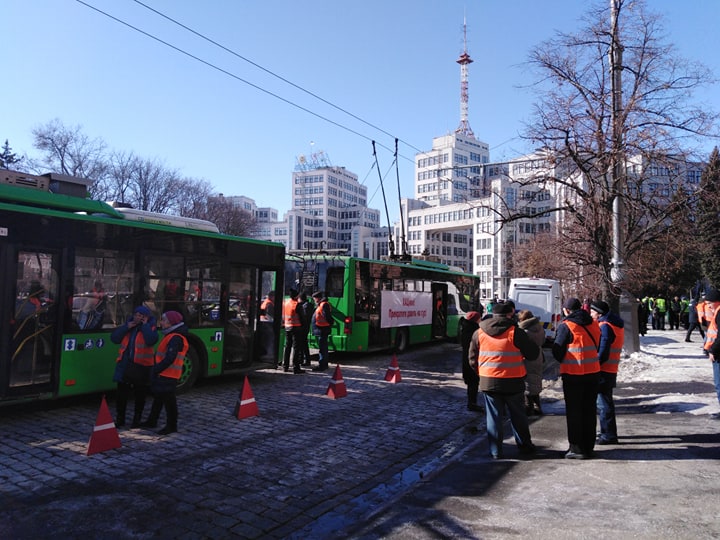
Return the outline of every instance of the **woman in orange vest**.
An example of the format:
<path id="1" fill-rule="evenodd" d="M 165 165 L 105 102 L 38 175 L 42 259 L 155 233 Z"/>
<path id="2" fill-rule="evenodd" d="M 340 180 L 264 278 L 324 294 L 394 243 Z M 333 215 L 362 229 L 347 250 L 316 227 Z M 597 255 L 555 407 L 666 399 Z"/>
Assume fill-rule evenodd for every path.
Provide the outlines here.
<path id="1" fill-rule="evenodd" d="M 600 365 L 600 381 L 598 387 L 597 406 L 600 425 L 600 434 L 596 441 L 597 445 L 618 444 L 617 429 L 613 393 L 613 389 L 616 385 L 617 374 L 624 341 L 624 321 L 616 314 L 611 311 L 608 303 L 601 300 L 596 300 L 591 303 L 591 316 L 599 323 L 601 334 L 598 353 Z"/>
<path id="2" fill-rule="evenodd" d="M 159 345 L 155 355 L 155 363 L 152 370 L 153 374 L 151 388 L 154 398 L 150 414 L 146 422 L 141 423 L 142 427 L 156 427 L 163 405 L 166 410 L 166 425 L 158 433 L 162 435 L 166 435 L 177 431 L 178 411 L 176 397 L 176 385 L 182 374 L 185 359 L 189 348 L 187 327 L 183 321 L 183 317 L 178 311 L 168 311 L 163 314 L 160 322 L 161 330 L 164 336 Z"/>
<path id="3" fill-rule="evenodd" d="M 553 356 L 560 364 L 560 372 L 563 382 L 563 391 L 565 403 L 569 449 L 565 455 L 566 459 L 586 459 L 592 457 L 596 438 L 596 405 L 600 375 L 600 366 L 598 354 L 599 341 L 601 332 L 598 324 L 587 311 L 583 310 L 580 300 L 576 298 L 569 298 L 563 305 L 564 319 L 558 326 L 552 349 Z"/>
<path id="4" fill-rule="evenodd" d="M 124 427 L 128 398 L 132 390 L 134 394 L 134 414 L 131 428 L 139 427 L 146 400 L 154 354 L 153 348 L 158 339 L 155 317 L 150 309 L 142 305 L 137 307 L 126 323 L 116 328 L 111 334 L 111 342 L 120 345 L 117 358 L 113 381 L 117 383 L 116 427 Z"/>
<path id="5" fill-rule="evenodd" d="M 501 459 L 503 455 L 503 428 L 506 406 L 509 412 L 511 425 L 516 443 L 521 454 L 531 454 L 536 450 L 532 442 L 524 404 L 525 382 L 526 369 L 523 360 L 534 361 L 538 358 L 539 348 L 513 320 L 515 308 L 509 303 L 499 303 L 494 306 L 492 317 L 481 321 L 471 340 L 468 356 L 469 365 L 478 370 L 480 389 L 485 397 L 486 425 L 490 455 L 492 459 Z"/>

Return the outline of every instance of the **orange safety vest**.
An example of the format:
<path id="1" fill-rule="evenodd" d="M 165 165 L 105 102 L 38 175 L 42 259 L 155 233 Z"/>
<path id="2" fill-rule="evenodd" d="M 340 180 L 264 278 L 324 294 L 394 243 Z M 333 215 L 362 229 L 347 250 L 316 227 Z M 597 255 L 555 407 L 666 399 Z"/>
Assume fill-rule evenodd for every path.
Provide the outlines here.
<path id="1" fill-rule="evenodd" d="M 177 333 L 170 333 L 164 337 L 158 347 L 155 358 L 155 364 L 161 363 L 164 360 L 167 350 L 168 345 L 172 337 L 179 336 L 183 342 L 183 347 L 178 353 L 172 364 L 162 371 L 158 375 L 169 378 L 179 380 L 182 374 L 185 358 L 190 345 L 184 335 Z"/>
<path id="2" fill-rule="evenodd" d="M 563 321 L 568 327 L 573 336 L 573 340 L 568 346 L 566 355 L 563 361 L 560 365 L 560 373 L 572 375 L 584 375 L 600 372 L 600 367 L 599 358 L 597 349 L 600 337 L 600 327 L 594 320 L 592 325 L 583 326 L 571 321 Z"/>
<path id="3" fill-rule="evenodd" d="M 704 312 L 702 316 L 707 322 L 709 324 L 711 323 L 710 322 L 714 316 L 714 310 L 711 303 L 706 301 L 704 301 L 704 309 L 703 307 Z"/>
<path id="4" fill-rule="evenodd" d="M 145 366 L 152 366 L 154 358 L 154 350 L 152 346 L 148 346 L 145 342 L 143 333 L 138 330 L 135 340 L 134 363 Z M 118 363 L 121 361 L 130 341 L 130 332 L 126 333 L 121 342 L 119 349 L 119 353 L 115 363 Z"/>
<path id="5" fill-rule="evenodd" d="M 478 337 L 478 375 L 482 377 L 499 378 L 518 378 L 523 377 L 527 374 L 521 351 L 514 344 L 515 327 L 513 326 L 506 332 L 498 336 L 491 336 L 481 330 L 477 331 Z"/>
<path id="6" fill-rule="evenodd" d="M 272 322 L 272 316 L 273 316 L 272 312 L 274 309 L 274 304 L 269 298 L 265 298 L 262 302 L 260 308 L 263 313 L 260 316 L 260 321 L 265 322 Z"/>
<path id="7" fill-rule="evenodd" d="M 701 325 L 705 315 L 705 309 L 706 303 L 705 301 L 701 301 L 696 304 L 696 305 L 695 309 L 698 317 L 698 321 Z"/>
<path id="8" fill-rule="evenodd" d="M 709 323 L 706 332 L 705 342 L 703 346 L 704 350 L 709 351 L 712 347 L 717 338 L 718 332 L 718 328 L 716 319 L 715 315 L 716 311 L 711 308 L 712 315 L 709 320 Z"/>
<path id="9" fill-rule="evenodd" d="M 317 327 L 327 327 L 331 326 L 331 321 L 326 320 L 323 309 L 324 304 L 329 306 L 329 303 L 327 301 L 321 301 L 318 305 L 315 311 L 315 323 Z"/>
<path id="10" fill-rule="evenodd" d="M 299 314 L 297 313 L 298 299 L 289 298 L 284 301 L 283 307 L 283 315 L 284 327 L 287 328 L 300 327 L 301 323 Z"/>
<path id="11" fill-rule="evenodd" d="M 599 325 L 607 324 L 611 327 L 615 335 L 615 338 L 610 347 L 609 359 L 604 363 L 600 365 L 600 371 L 608 373 L 617 373 L 620 361 L 622 351 L 622 347 L 624 343 L 624 329 L 612 324 L 607 321 L 599 321 Z"/>

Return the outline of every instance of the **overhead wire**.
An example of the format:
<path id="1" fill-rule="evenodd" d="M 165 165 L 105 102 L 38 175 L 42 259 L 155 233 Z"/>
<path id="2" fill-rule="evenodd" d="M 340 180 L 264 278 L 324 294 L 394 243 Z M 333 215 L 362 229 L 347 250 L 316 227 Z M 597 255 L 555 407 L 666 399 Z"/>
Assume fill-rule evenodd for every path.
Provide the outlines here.
<path id="1" fill-rule="evenodd" d="M 182 54 L 207 66 L 254 88 L 283 102 L 344 130 L 374 143 L 374 138 L 365 135 L 351 128 L 324 116 L 279 95 L 257 85 L 247 80 L 189 52 L 141 29 L 106 12 L 82 0 L 75 1 L 125 26 Z M 391 152 L 391 148 L 381 144 L 378 145 Z"/>
<path id="2" fill-rule="evenodd" d="M 283 102 L 368 141 L 374 141 L 374 139 L 358 131 L 307 108 L 247 80 L 202 58 L 183 49 L 105 11 L 83 0 L 75 0 L 80 4 L 106 17 L 205 65 Z M 283 77 L 216 41 L 138 0 L 132 0 L 137 4 L 221 49 L 322 102 L 395 140 L 397 137 L 372 123 L 367 121 L 360 117 Z M 403 144 L 420 153 L 424 152 L 408 142 L 398 138 Z M 392 153 L 394 149 L 390 147 L 378 142 L 377 145 Z M 414 163 L 414 159 L 404 156 L 400 156 L 408 161 Z"/>

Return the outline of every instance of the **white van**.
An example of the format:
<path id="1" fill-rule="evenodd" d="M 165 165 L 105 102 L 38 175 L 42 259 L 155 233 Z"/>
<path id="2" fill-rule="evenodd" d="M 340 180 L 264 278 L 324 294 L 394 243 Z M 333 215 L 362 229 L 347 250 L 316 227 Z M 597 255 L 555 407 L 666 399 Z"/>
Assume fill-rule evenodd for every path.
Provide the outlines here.
<path id="1" fill-rule="evenodd" d="M 556 280 L 537 278 L 519 278 L 511 279 L 508 296 L 515 304 L 517 311 L 528 309 L 542 322 L 546 335 L 546 341 L 550 342 L 554 341 L 556 329 L 562 318 L 562 310 L 560 282 Z"/>

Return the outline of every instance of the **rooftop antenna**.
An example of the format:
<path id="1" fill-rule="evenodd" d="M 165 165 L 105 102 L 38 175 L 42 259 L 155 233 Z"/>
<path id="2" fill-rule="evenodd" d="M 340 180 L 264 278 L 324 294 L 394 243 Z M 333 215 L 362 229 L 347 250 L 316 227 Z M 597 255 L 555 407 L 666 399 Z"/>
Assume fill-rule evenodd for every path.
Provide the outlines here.
<path id="1" fill-rule="evenodd" d="M 474 134 L 469 124 L 468 117 L 468 64 L 473 62 L 467 50 L 466 25 L 466 19 L 464 15 L 463 30 L 464 49 L 457 62 L 461 68 L 461 81 L 460 124 L 454 133 L 465 135 L 474 138 Z"/>

